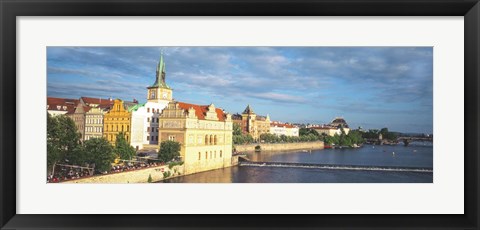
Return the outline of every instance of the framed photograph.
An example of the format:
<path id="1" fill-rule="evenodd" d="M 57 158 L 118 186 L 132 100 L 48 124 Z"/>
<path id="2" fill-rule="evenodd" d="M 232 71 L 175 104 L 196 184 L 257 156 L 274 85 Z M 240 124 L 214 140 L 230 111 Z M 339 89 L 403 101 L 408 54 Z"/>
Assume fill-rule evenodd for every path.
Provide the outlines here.
<path id="1" fill-rule="evenodd" d="M 125 228 L 132 229 L 211 228 L 234 229 L 287 228 L 332 228 L 478 229 L 478 80 L 480 7 L 478 1 L 365 1 L 343 2 L 315 1 L 228 2 L 120 1 L 102 2 L 72 1 L 2 2 L 1 40 L 2 70 L 0 103 L 1 119 L 1 229 L 75 229 Z"/>

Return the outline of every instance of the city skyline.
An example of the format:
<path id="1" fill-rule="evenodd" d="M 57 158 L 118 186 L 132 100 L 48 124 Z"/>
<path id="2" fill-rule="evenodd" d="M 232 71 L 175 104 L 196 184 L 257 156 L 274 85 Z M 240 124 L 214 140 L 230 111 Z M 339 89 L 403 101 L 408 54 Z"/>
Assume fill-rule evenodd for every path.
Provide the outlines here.
<path id="1" fill-rule="evenodd" d="M 433 49 L 428 47 L 231 47 L 47 47 L 47 96 L 55 97 L 78 98 L 82 96 L 146 101 L 146 88 L 155 81 L 155 70 L 161 53 L 163 51 L 166 64 L 166 81 L 173 90 L 173 99 L 180 101 L 201 104 L 208 104 L 212 103 L 230 113 L 241 113 L 249 103 L 257 114 L 270 115 L 272 120 L 296 123 L 328 123 L 335 117 L 340 116 L 345 118 L 351 127 L 376 128 L 387 127 L 391 130 L 405 132 L 433 133 Z"/>

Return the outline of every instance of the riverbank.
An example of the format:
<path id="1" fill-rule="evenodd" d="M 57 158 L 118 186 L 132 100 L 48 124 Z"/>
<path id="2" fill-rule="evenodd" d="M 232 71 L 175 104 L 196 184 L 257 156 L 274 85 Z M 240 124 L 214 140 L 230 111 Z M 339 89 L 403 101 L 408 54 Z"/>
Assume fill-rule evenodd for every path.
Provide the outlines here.
<path id="1" fill-rule="evenodd" d="M 322 141 L 317 141 L 313 142 L 307 142 L 285 143 L 259 143 L 243 145 L 235 145 L 234 147 L 237 152 L 254 152 L 256 146 L 260 146 L 260 150 L 263 151 L 274 151 L 297 150 L 312 150 L 323 149 L 324 147 L 324 142 Z"/>
<path id="2" fill-rule="evenodd" d="M 163 166 L 158 166 L 141 169 L 130 171 L 101 175 L 97 175 L 89 177 L 71 180 L 66 181 L 60 183 L 125 183 L 148 183 L 148 178 L 151 177 L 153 182 L 163 181 L 161 180 L 168 179 L 178 177 L 184 175 L 184 165 L 177 165 L 170 168 L 169 165 L 161 165 Z"/>

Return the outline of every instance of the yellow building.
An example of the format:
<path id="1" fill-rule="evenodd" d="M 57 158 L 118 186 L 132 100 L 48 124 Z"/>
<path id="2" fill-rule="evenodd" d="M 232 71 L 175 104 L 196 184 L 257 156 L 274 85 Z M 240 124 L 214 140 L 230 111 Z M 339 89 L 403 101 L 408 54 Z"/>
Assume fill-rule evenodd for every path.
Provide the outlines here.
<path id="1" fill-rule="evenodd" d="M 132 106 L 132 103 L 126 103 L 119 99 L 115 99 L 112 107 L 104 116 L 104 122 L 103 135 L 113 146 L 115 143 L 117 134 L 124 131 L 127 142 L 130 142 L 131 114 L 128 110 L 128 106 Z"/>
<path id="2" fill-rule="evenodd" d="M 170 140 L 179 142 L 181 145 L 181 157 L 184 162 L 185 168 L 185 174 L 190 174 L 215 169 L 230 167 L 232 163 L 232 133 L 233 125 L 231 115 L 224 113 L 222 109 L 216 108 L 213 104 L 209 105 L 196 105 L 173 101 L 168 104 L 161 114 L 159 126 L 160 141 Z"/>
<path id="3" fill-rule="evenodd" d="M 255 139 L 253 140 L 258 140 L 261 134 L 270 133 L 270 119 L 269 115 L 265 116 L 261 116 L 254 113 L 253 109 L 248 104 L 246 108 L 242 114 L 236 114 L 232 116 L 233 122 L 239 125 L 241 129 L 244 134 L 249 134 Z"/>

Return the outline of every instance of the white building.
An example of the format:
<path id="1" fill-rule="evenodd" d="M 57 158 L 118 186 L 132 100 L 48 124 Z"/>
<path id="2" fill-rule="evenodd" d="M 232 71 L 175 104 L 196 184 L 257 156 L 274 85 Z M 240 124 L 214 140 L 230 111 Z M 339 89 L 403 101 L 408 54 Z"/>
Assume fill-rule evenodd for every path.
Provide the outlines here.
<path id="1" fill-rule="evenodd" d="M 131 145 L 137 149 L 143 149 L 147 145 L 152 145 L 158 148 L 159 142 L 159 119 L 163 110 L 172 99 L 172 89 L 166 84 L 165 79 L 166 74 L 165 71 L 165 63 L 163 59 L 163 55 L 161 55 L 160 61 L 157 66 L 155 83 L 147 88 L 147 102 L 131 108 L 130 111 L 132 113 L 131 136 L 132 134 Z"/>
<path id="2" fill-rule="evenodd" d="M 290 124 L 288 124 L 277 122 L 273 122 L 271 123 L 270 124 L 270 133 L 279 136 L 283 135 L 288 136 L 299 136 L 299 128 Z"/>

